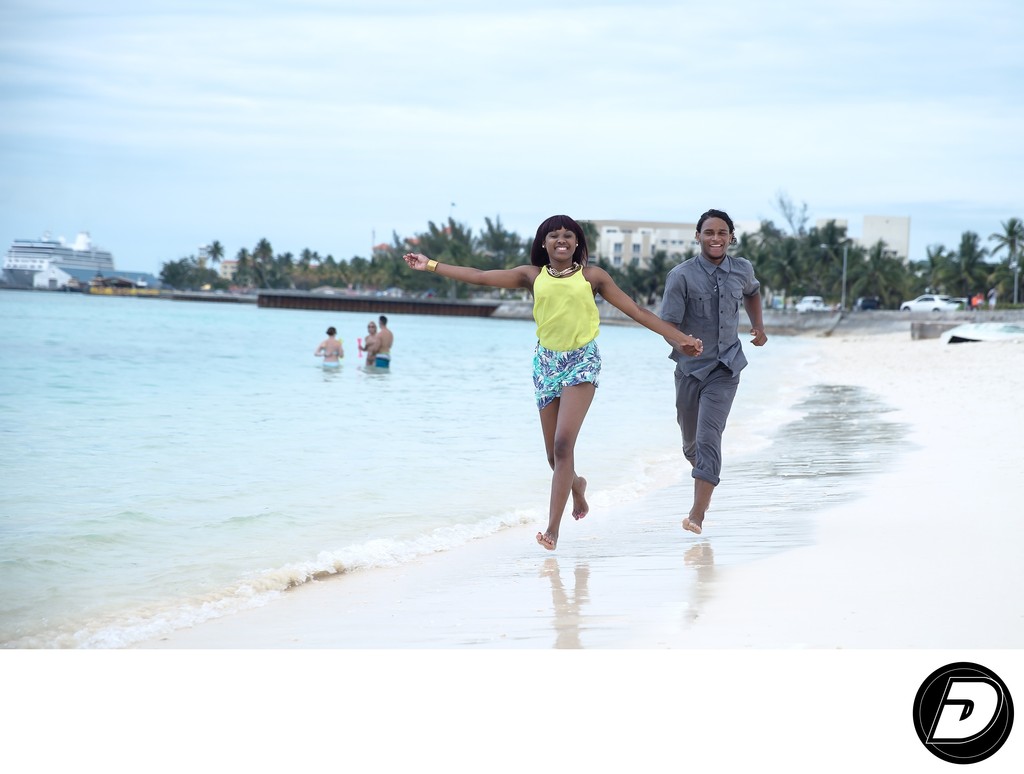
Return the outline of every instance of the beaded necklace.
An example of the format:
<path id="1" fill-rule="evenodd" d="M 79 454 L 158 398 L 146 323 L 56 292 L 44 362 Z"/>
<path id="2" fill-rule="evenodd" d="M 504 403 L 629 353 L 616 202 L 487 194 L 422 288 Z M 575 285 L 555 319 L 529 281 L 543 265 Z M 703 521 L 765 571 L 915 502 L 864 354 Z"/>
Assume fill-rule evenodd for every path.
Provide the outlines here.
<path id="1" fill-rule="evenodd" d="M 546 267 L 549 275 L 556 278 L 560 278 L 569 276 L 580 269 L 580 263 L 573 262 L 569 268 L 559 271 L 554 270 L 549 263 Z"/>

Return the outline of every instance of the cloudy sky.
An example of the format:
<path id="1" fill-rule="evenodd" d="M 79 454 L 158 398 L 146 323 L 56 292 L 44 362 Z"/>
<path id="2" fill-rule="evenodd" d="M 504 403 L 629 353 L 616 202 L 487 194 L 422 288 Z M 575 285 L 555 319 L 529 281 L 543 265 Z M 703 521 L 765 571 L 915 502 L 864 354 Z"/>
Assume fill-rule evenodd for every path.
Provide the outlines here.
<path id="1" fill-rule="evenodd" d="M 527 237 L 544 217 L 561 211 L 580 219 L 692 220 L 709 206 L 727 209 L 736 220 L 783 219 L 775 203 L 781 192 L 815 218 L 846 218 L 855 237 L 866 214 L 911 217 L 911 259 L 935 243 L 955 249 L 964 230 L 987 237 L 1011 216 L 1024 217 L 1024 4 L 1017 0 L 836 0 L 685 2 L 590 0 L 290 2 L 267 0 L 126 0 L 2 0 L 0 13 L 0 247 L 18 239 L 90 231 L 94 243 L 112 251 L 120 269 L 153 271 L 217 238 L 230 256 L 266 237 L 277 252 L 311 249 L 341 259 L 368 255 L 373 244 L 420 231 L 451 216 L 478 231 L 488 216 Z"/>

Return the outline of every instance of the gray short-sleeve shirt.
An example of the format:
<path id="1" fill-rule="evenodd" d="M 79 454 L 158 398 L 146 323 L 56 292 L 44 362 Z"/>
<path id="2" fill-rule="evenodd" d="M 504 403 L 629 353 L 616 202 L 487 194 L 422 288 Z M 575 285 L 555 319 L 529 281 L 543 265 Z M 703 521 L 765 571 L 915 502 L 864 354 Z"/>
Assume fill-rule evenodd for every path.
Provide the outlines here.
<path id="1" fill-rule="evenodd" d="M 734 373 L 739 373 L 747 364 L 738 335 L 740 308 L 744 298 L 758 294 L 760 286 L 751 263 L 743 258 L 726 255 L 718 268 L 701 254 L 676 266 L 668 273 L 660 315 L 662 319 L 675 325 L 680 331 L 703 340 L 703 353 L 698 357 L 688 357 L 674 350 L 669 355 L 683 372 L 702 380 L 721 362 Z"/>

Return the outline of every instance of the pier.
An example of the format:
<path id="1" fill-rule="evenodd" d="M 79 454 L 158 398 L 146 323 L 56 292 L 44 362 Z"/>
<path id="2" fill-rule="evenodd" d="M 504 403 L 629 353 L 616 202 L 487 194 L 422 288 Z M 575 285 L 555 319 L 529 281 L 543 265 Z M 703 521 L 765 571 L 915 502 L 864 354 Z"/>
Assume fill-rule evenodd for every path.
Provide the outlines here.
<path id="1" fill-rule="evenodd" d="M 365 312 L 377 314 L 407 314 L 490 317 L 501 304 L 500 300 L 450 300 L 446 299 L 315 293 L 303 291 L 259 291 L 257 303 L 260 308 L 296 309 L 328 311 Z"/>

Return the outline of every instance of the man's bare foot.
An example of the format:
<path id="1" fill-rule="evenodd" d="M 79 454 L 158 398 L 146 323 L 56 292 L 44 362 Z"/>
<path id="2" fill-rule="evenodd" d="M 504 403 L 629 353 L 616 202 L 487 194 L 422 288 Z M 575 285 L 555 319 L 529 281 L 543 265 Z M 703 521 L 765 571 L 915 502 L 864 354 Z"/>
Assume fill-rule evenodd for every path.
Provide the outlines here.
<path id="1" fill-rule="evenodd" d="M 702 533 L 702 525 L 703 517 L 700 517 L 699 522 L 696 517 L 685 517 L 682 522 L 682 527 L 687 530 L 699 535 Z"/>
<path id="2" fill-rule="evenodd" d="M 537 541 L 541 546 L 550 551 L 555 549 L 557 541 L 557 537 L 553 536 L 548 533 L 542 533 L 538 532 L 536 538 Z"/>
<path id="3" fill-rule="evenodd" d="M 585 518 L 589 512 L 589 507 L 585 497 L 585 493 L 587 485 L 586 479 L 578 475 L 576 479 L 579 483 L 578 487 L 574 486 L 572 490 L 573 504 L 572 516 L 576 521 Z"/>

